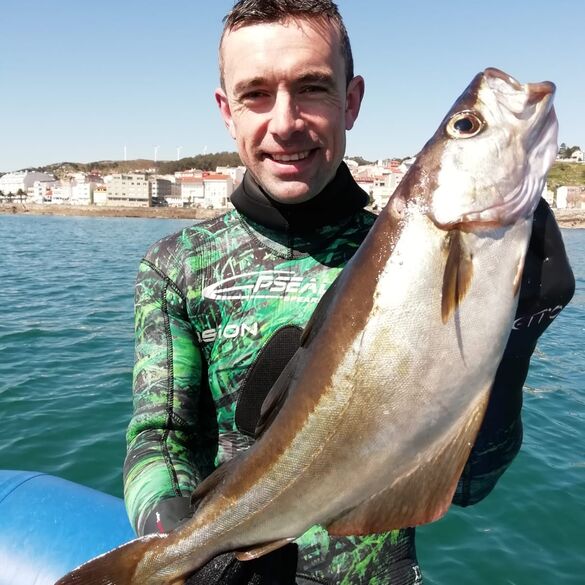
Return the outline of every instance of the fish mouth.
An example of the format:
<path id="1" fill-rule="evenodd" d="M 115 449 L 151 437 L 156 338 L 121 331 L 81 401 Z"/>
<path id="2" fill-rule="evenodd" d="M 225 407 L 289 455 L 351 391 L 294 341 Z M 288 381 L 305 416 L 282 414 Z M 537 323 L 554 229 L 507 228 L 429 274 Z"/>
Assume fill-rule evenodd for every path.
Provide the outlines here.
<path id="1" fill-rule="evenodd" d="M 518 105 L 523 108 L 532 105 L 536 105 L 547 99 L 551 102 L 556 91 L 556 87 L 554 83 L 547 81 L 532 83 L 521 83 L 512 76 L 494 67 L 489 67 L 484 70 L 483 77 L 490 88 L 495 92 L 509 96 L 516 93 L 524 97 L 523 103 Z"/>
<path id="2" fill-rule="evenodd" d="M 512 76 L 506 73 L 501 70 L 494 67 L 487 67 L 483 73 L 484 77 L 488 78 L 495 78 L 500 79 L 504 81 L 510 85 L 517 91 L 521 91 L 524 85 L 522 84 Z"/>
<path id="3" fill-rule="evenodd" d="M 487 79 L 491 78 L 503 80 L 516 91 L 524 91 L 526 95 L 526 103 L 531 105 L 540 102 L 548 96 L 553 96 L 556 90 L 555 84 L 549 81 L 545 81 L 537 83 L 531 83 L 523 84 L 511 76 L 496 68 L 491 67 L 484 70 L 484 75 Z"/>

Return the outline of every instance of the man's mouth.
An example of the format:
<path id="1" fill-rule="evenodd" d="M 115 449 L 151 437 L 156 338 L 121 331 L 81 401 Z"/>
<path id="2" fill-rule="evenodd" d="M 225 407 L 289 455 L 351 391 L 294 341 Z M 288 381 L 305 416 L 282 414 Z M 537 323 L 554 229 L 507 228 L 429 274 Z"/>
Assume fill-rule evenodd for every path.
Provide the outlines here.
<path id="1" fill-rule="evenodd" d="M 268 154 L 267 156 L 273 160 L 277 162 L 287 163 L 290 162 L 294 162 L 306 159 L 310 154 L 311 150 L 301 151 L 302 152 L 283 154 Z"/>

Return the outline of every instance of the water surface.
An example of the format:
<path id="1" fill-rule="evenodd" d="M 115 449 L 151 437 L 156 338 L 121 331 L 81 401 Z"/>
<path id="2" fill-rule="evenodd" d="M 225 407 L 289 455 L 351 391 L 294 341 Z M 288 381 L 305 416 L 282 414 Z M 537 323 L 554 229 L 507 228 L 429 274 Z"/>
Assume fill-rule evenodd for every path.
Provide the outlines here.
<path id="1" fill-rule="evenodd" d="M 189 221 L 172 220 L 9 216 L 0 217 L 0 467 L 45 471 L 121 497 L 121 471 L 125 450 L 124 434 L 131 410 L 131 376 L 133 357 L 133 284 L 139 260 L 149 245 L 162 236 L 189 225 Z M 427 585 L 495 585 L 575 585 L 585 583 L 584 539 L 585 519 L 585 358 L 585 230 L 564 230 L 564 236 L 577 280 L 575 299 L 543 336 L 533 359 L 524 394 L 525 440 L 520 454 L 487 500 L 469 509 L 453 508 L 443 520 L 419 529 L 418 552 Z"/>

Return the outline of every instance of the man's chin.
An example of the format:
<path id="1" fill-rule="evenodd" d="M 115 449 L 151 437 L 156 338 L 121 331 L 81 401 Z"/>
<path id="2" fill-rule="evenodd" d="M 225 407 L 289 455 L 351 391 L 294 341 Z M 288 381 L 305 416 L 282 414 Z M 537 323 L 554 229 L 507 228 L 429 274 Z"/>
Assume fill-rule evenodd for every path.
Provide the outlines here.
<path id="1" fill-rule="evenodd" d="M 295 204 L 302 203 L 311 199 L 318 193 L 318 188 L 313 188 L 305 183 L 296 181 L 284 182 L 279 181 L 263 186 L 272 199 L 284 204 Z"/>

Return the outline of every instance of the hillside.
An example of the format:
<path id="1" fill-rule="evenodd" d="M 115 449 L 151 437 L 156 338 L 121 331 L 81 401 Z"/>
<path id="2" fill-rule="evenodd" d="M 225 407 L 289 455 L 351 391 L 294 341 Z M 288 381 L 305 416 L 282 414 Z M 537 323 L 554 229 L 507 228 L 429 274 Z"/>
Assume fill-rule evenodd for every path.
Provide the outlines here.
<path id="1" fill-rule="evenodd" d="M 157 161 L 145 159 L 137 159 L 125 161 L 104 160 L 86 163 L 68 162 L 62 162 L 35 168 L 29 169 L 53 174 L 59 178 L 73 172 L 82 172 L 87 173 L 96 172 L 102 175 L 118 173 L 126 173 L 134 171 L 156 170 L 158 174 L 173 174 L 178 171 L 182 171 L 195 168 L 206 171 L 213 171 L 219 166 L 234 167 L 242 164 L 239 155 L 235 152 L 219 152 L 188 157 L 175 161 Z"/>
<path id="2" fill-rule="evenodd" d="M 581 163 L 576 163 L 562 162 L 556 161 L 548 174 L 548 186 L 549 190 L 554 191 L 560 186 L 565 185 L 572 185 L 574 186 L 581 185 L 585 186 L 585 164 Z"/>

